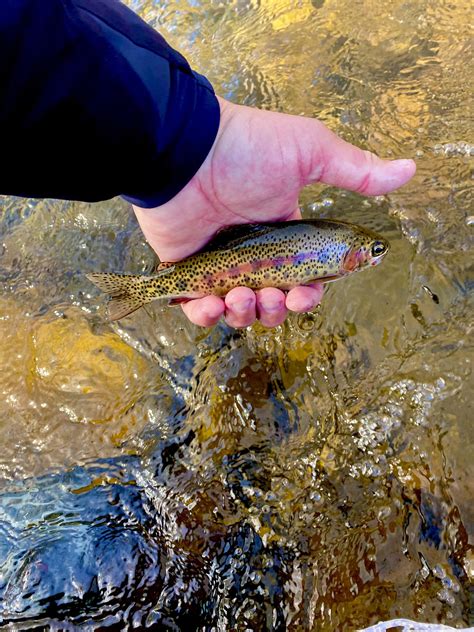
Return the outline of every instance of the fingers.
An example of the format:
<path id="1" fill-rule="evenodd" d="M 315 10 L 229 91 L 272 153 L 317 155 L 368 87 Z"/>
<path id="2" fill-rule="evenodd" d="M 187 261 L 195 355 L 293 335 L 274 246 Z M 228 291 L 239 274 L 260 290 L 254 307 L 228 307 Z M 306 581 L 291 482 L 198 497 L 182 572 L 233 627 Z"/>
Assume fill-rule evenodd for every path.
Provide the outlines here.
<path id="1" fill-rule="evenodd" d="M 225 297 L 225 304 L 226 308 L 225 317 L 226 322 L 231 326 L 235 328 L 250 326 L 256 319 L 256 295 L 251 289 L 244 287 L 239 287 L 231 290 Z"/>
<path id="2" fill-rule="evenodd" d="M 319 283 L 312 286 L 303 286 L 294 288 L 288 292 L 286 299 L 286 305 L 289 310 L 300 313 L 310 311 L 321 302 L 323 294 L 323 284 Z"/>
<path id="3" fill-rule="evenodd" d="M 207 296 L 203 298 L 192 300 L 182 305 L 182 309 L 189 320 L 195 324 L 204 327 L 210 327 L 216 324 L 224 313 L 225 309 L 224 301 L 216 296 Z"/>
<path id="4" fill-rule="evenodd" d="M 304 179 L 306 184 L 321 182 L 357 192 L 366 195 L 381 195 L 389 192 L 405 184 L 415 174 L 416 166 L 413 160 L 382 160 L 372 153 L 358 148 L 344 141 L 318 121 L 300 118 L 296 126 L 301 128 L 299 137 L 301 141 L 300 153 L 306 157 L 307 163 L 304 167 L 305 174 Z"/>
<path id="5" fill-rule="evenodd" d="M 282 324 L 290 311 L 301 313 L 310 311 L 321 302 L 323 291 L 323 284 L 315 284 L 311 286 L 303 286 L 294 288 L 285 295 L 282 291 L 275 288 L 265 288 L 256 292 L 244 287 L 235 288 L 228 293 L 224 300 L 214 296 L 208 296 L 201 299 L 192 300 L 182 305 L 183 310 L 189 320 L 198 326 L 210 327 L 216 324 L 223 315 L 228 325 L 235 328 L 242 328 L 251 325 L 258 318 L 265 327 L 271 328 Z"/>
<path id="6" fill-rule="evenodd" d="M 274 327 L 284 322 L 288 312 L 285 302 L 286 297 L 282 291 L 275 288 L 265 288 L 256 292 L 257 304 L 257 315 L 262 324 L 266 327 Z"/>

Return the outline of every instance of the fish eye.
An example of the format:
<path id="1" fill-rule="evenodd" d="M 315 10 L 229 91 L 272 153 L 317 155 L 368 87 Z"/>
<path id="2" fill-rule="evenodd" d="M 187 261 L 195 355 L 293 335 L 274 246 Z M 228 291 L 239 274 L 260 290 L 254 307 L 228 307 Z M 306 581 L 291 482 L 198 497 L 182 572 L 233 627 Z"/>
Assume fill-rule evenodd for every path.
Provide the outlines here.
<path id="1" fill-rule="evenodd" d="M 381 241 L 374 241 L 371 248 L 371 253 L 373 257 L 377 257 L 383 254 L 387 251 L 387 247 L 385 243 Z"/>

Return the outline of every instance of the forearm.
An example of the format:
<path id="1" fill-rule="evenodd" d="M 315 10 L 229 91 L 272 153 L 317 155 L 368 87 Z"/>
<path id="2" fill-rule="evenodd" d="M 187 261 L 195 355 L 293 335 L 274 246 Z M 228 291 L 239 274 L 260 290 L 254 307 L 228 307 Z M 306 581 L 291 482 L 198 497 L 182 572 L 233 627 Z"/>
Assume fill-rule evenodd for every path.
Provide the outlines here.
<path id="1" fill-rule="evenodd" d="M 185 59 L 170 47 L 161 36 L 117 0 L 2 0 L 0 4 L 0 124 L 4 157 L 0 182 L 0 193 L 38 197 L 51 197 L 92 201 L 123 195 L 141 206 L 155 206 L 166 202 L 185 186 L 199 168 L 212 146 L 219 123 L 219 106 L 209 83 L 191 70 Z"/>

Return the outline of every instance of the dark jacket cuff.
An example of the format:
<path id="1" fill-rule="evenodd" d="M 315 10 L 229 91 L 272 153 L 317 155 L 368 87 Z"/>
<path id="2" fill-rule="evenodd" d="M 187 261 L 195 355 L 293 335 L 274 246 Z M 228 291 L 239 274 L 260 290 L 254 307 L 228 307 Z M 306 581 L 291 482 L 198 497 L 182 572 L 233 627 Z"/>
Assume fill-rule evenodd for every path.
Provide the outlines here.
<path id="1" fill-rule="evenodd" d="M 208 80 L 197 73 L 186 74 L 176 69 L 171 83 L 174 87 L 175 95 L 171 100 L 174 111 L 168 123 L 170 127 L 167 132 L 168 140 L 166 149 L 159 151 L 146 167 L 147 177 L 141 185 L 132 191 L 124 191 L 122 197 L 131 203 L 144 208 L 150 208 L 164 204 L 174 197 L 194 176 L 206 158 L 215 140 L 219 128 L 220 116 L 219 103 Z M 173 121 L 180 121 L 180 125 L 173 125 Z M 161 145 L 159 138 L 156 145 Z"/>

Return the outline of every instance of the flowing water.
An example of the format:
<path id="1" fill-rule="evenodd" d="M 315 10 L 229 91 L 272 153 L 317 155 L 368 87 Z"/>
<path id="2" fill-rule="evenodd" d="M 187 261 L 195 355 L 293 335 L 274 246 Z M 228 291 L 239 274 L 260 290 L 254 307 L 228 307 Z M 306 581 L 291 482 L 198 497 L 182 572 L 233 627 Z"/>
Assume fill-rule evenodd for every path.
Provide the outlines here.
<path id="1" fill-rule="evenodd" d="M 278 329 L 233 330 L 222 324 L 208 331 L 190 325 L 179 310 L 158 304 L 110 327 L 104 320 L 103 301 L 83 275 L 94 270 L 146 272 L 155 262 L 126 204 L 116 200 L 95 205 L 2 198 L 0 213 L 0 393 L 0 624 L 12 629 L 305 630 L 354 630 L 396 617 L 460 627 L 473 625 L 474 532 L 472 372 L 473 214 L 472 9 L 464 0 L 365 0 L 132 0 L 128 2 L 213 82 L 217 92 L 236 102 L 319 118 L 347 140 L 388 157 L 416 157 L 419 172 L 410 184 L 389 196 L 370 199 L 319 185 L 306 189 L 300 201 L 306 216 L 346 219 L 379 231 L 391 240 L 392 250 L 381 267 L 330 286 L 322 306 L 310 315 L 293 315 Z"/>

